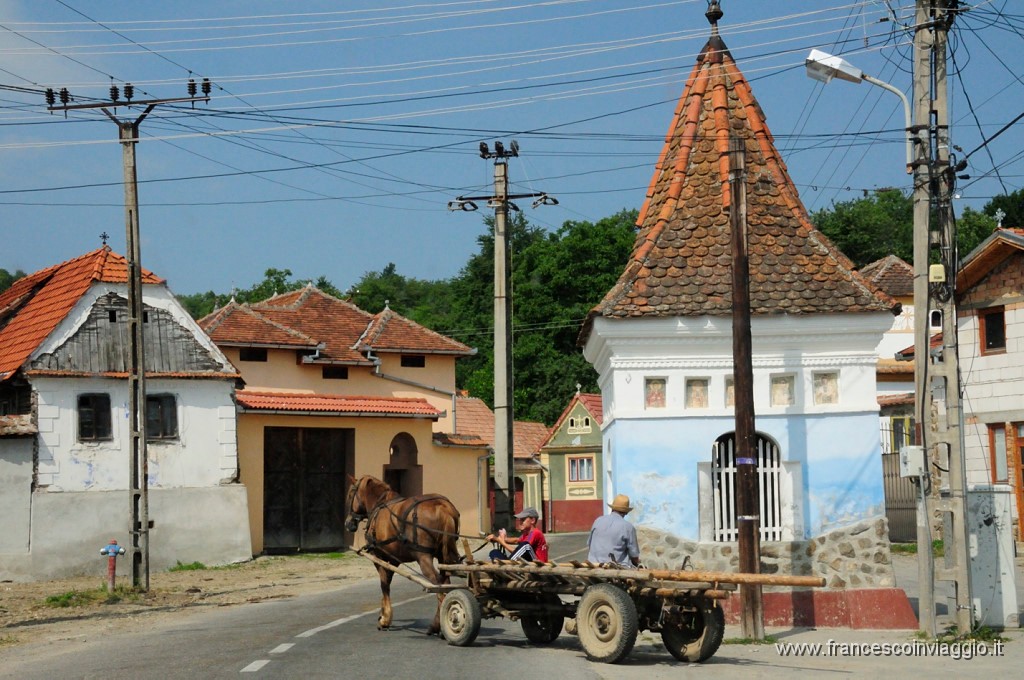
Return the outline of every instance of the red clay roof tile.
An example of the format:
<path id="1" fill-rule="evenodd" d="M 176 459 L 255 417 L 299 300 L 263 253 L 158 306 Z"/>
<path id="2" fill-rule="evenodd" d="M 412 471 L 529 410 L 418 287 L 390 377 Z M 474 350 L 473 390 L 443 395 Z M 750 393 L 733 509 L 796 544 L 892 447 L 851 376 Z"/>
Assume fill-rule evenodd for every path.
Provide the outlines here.
<path id="1" fill-rule="evenodd" d="M 387 309 L 374 317 L 349 302 L 337 299 L 312 286 L 308 286 L 258 303 L 240 304 L 233 301 L 198 322 L 217 344 L 251 346 L 269 345 L 320 348 L 320 358 L 326 361 L 368 366 L 373 363 L 363 352 L 382 351 L 469 355 L 476 352 L 463 344 L 427 329 Z"/>
<path id="2" fill-rule="evenodd" d="M 128 272 L 127 259 L 105 246 L 81 256 L 39 271 L 21 279 L 0 295 L 0 381 L 5 380 L 21 367 L 29 357 L 67 315 L 94 282 L 126 283 Z M 161 284 L 165 281 L 143 268 L 142 278 L 143 284 Z"/>
<path id="3" fill-rule="evenodd" d="M 612 318 L 720 315 L 732 314 L 729 149 L 730 137 L 737 136 L 744 141 L 751 303 L 752 314 L 791 314 L 893 311 L 898 303 L 855 272 L 849 259 L 812 225 L 770 134 L 754 94 L 716 30 L 700 54 L 682 93 L 639 216 L 633 252 L 619 280 L 592 311 L 579 337 L 584 344 L 595 316 Z"/>
<path id="4" fill-rule="evenodd" d="M 886 293 L 894 297 L 913 296 L 914 271 L 912 266 L 895 255 L 889 255 L 883 258 L 864 266 L 859 270 L 860 274 Z"/>
<path id="5" fill-rule="evenodd" d="M 245 411 L 269 412 L 318 413 L 335 415 L 370 416 L 388 415 L 390 416 L 437 419 L 442 413 L 423 398 L 377 397 L 336 395 L 302 392 L 279 392 L 240 390 L 236 392 L 237 403 Z"/>

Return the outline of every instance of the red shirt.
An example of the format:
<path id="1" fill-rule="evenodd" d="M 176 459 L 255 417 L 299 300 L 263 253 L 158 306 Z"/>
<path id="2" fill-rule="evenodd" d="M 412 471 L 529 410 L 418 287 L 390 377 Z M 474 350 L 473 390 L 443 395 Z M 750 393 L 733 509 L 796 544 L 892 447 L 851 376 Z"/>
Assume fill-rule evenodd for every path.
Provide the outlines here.
<path id="1" fill-rule="evenodd" d="M 545 535 L 538 529 L 534 527 L 526 534 L 520 536 L 518 543 L 529 543 L 537 556 L 538 561 L 545 562 L 549 562 L 548 553 L 548 546 Z"/>

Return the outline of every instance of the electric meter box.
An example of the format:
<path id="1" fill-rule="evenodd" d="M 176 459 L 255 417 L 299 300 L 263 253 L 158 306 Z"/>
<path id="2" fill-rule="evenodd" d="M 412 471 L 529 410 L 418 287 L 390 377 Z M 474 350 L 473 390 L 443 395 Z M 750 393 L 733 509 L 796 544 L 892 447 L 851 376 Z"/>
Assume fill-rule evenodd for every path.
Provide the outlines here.
<path id="1" fill-rule="evenodd" d="M 920 477 L 925 475 L 925 461 L 924 448 L 921 446 L 905 446 L 900 448 L 899 454 L 900 472 L 900 477 Z"/>

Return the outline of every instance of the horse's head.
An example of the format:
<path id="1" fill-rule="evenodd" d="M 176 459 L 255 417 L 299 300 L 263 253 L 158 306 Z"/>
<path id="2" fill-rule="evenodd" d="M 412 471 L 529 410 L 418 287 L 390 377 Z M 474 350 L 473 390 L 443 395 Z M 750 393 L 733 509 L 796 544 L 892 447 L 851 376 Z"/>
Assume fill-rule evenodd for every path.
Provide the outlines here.
<path id="1" fill-rule="evenodd" d="M 350 486 L 346 503 L 346 507 L 348 515 L 345 525 L 345 529 L 350 532 L 355 532 L 358 528 L 359 522 L 366 518 L 369 510 L 367 507 L 365 499 L 365 490 L 360 493 L 360 487 L 364 486 L 369 477 L 365 476 L 357 480 L 353 476 L 348 476 Z"/>

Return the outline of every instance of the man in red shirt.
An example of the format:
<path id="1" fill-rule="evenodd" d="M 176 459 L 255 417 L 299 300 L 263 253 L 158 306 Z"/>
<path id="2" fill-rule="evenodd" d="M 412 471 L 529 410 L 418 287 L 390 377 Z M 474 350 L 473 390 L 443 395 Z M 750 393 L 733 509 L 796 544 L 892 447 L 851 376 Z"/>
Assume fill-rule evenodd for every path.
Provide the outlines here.
<path id="1" fill-rule="evenodd" d="M 500 547 L 490 551 L 490 559 L 494 560 L 509 559 L 516 560 L 548 562 L 548 546 L 543 532 L 536 526 L 539 520 L 539 515 L 536 509 L 528 506 L 514 516 L 520 532 L 519 542 L 513 543 L 508 540 L 504 529 L 499 530 L 499 534 L 488 534 L 485 539 L 498 543 Z"/>

